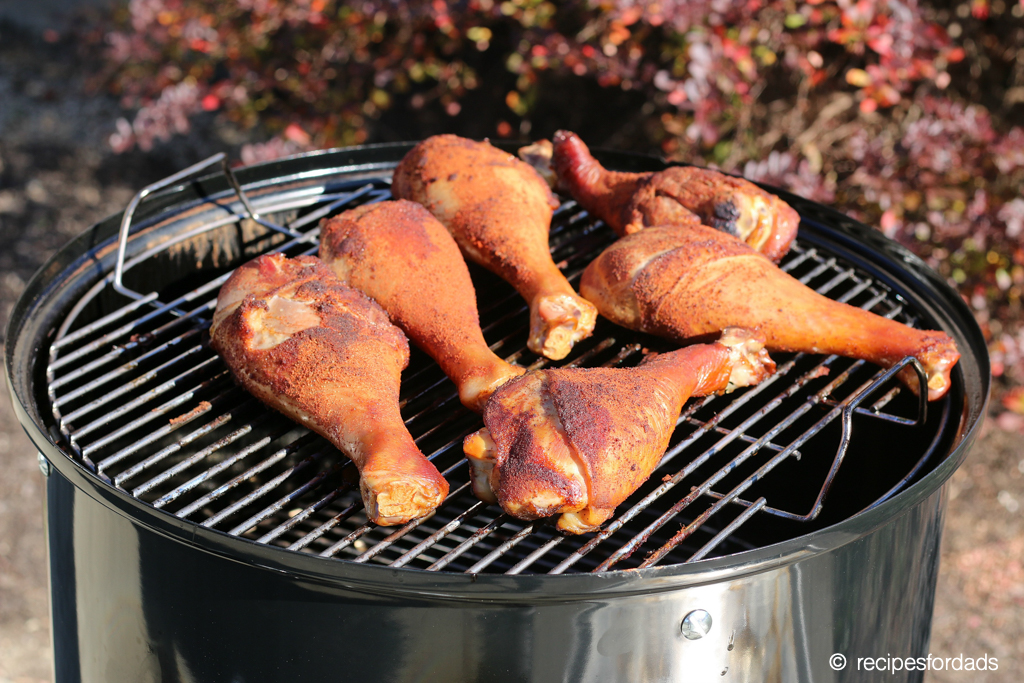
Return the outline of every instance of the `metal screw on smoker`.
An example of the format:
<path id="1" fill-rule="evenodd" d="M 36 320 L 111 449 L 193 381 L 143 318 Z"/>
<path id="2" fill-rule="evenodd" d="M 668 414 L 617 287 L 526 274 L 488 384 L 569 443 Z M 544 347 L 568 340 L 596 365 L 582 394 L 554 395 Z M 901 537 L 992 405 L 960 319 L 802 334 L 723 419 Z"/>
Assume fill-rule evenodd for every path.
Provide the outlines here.
<path id="1" fill-rule="evenodd" d="M 49 477 L 52 470 L 52 466 L 46 458 L 41 452 L 37 452 L 37 456 L 38 464 L 40 470 L 45 477 Z"/>
<path id="2" fill-rule="evenodd" d="M 708 612 L 702 609 L 697 609 L 687 614 L 683 619 L 681 626 L 681 632 L 684 637 L 690 640 L 696 640 L 701 638 L 709 632 L 712 626 L 712 617 Z"/>

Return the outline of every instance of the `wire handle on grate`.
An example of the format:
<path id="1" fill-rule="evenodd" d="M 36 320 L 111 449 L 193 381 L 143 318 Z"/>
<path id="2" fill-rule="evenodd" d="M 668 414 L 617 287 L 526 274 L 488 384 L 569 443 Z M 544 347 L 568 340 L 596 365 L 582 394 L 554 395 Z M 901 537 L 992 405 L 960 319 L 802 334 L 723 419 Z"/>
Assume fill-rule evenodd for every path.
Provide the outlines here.
<path id="1" fill-rule="evenodd" d="M 823 508 L 824 501 L 844 459 L 852 437 L 852 420 L 854 413 L 888 420 L 908 426 L 921 426 L 927 421 L 927 400 L 928 388 L 926 371 L 916 358 L 907 357 L 886 370 L 845 400 L 838 404 L 813 427 L 807 432 L 816 433 L 835 418 L 840 416 L 842 431 L 840 442 L 825 480 L 809 512 L 802 515 L 781 510 L 761 503 L 760 508 L 765 513 L 791 520 L 804 522 L 816 520 Z M 908 365 L 914 369 L 919 383 L 918 394 L 918 414 L 916 420 L 907 420 L 877 412 L 877 407 L 873 410 L 861 409 L 861 405 Z M 765 466 L 751 477 L 751 483 L 787 457 L 807 439 L 801 438 L 778 454 Z M 848 375 L 852 368 L 819 391 L 815 398 L 816 402 L 826 405 L 830 403 L 827 398 L 836 385 L 844 381 L 843 375 Z M 709 490 L 709 495 L 721 501 L 726 498 L 742 506 L 751 507 L 757 503 L 738 498 L 739 491 L 735 490 L 730 494 L 719 494 Z M 895 491 L 890 491 L 886 496 L 891 496 Z M 909 476 L 902 483 L 907 483 Z"/>
<path id="2" fill-rule="evenodd" d="M 918 360 L 912 357 L 907 357 L 885 371 L 874 381 L 864 387 L 841 406 L 842 435 L 839 446 L 825 481 L 810 512 L 803 516 L 793 516 L 803 521 L 814 520 L 821 512 L 824 500 L 833 482 L 848 449 L 852 436 L 852 418 L 855 412 L 863 412 L 858 410 L 859 406 L 870 396 L 905 367 L 909 365 L 915 370 L 919 382 L 918 393 L 919 403 L 917 420 L 910 424 L 915 426 L 924 424 L 927 418 L 927 404 L 928 386 L 926 373 Z M 828 386 L 823 391 L 828 391 Z"/>
<path id="3" fill-rule="evenodd" d="M 255 222 L 269 229 L 297 238 L 303 237 L 302 233 L 262 218 L 255 210 L 228 163 L 226 154 L 218 153 L 202 161 L 197 163 L 161 180 L 146 186 L 135 195 L 124 212 L 120 226 L 117 256 L 112 284 L 114 290 L 123 295 L 136 300 L 152 297 L 155 302 L 155 294 L 144 295 L 125 286 L 123 280 L 127 243 L 134 214 L 143 200 L 150 195 L 158 191 L 172 186 L 199 172 L 219 163 L 223 173 L 236 194 L 248 217 Z"/>

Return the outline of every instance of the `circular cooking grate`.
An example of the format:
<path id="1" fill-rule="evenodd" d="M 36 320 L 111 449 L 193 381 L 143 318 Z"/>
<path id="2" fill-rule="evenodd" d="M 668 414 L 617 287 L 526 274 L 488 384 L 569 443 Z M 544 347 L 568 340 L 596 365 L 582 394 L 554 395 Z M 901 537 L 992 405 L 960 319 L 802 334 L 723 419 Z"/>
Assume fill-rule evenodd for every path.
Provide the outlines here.
<path id="1" fill-rule="evenodd" d="M 111 270 L 92 276 L 53 337 L 45 370 L 46 402 L 62 447 L 75 461 L 121 491 L 181 519 L 259 543 L 345 561 L 448 572 L 535 573 L 587 572 L 696 561 L 765 546 L 832 524 L 888 498 L 935 466 L 952 440 L 955 392 L 927 408 L 892 378 L 898 367 L 885 372 L 861 361 L 801 354 L 777 354 L 778 374 L 755 388 L 687 402 L 661 466 L 598 534 L 561 536 L 548 521 L 523 522 L 473 497 L 461 448 L 463 437 L 481 427 L 480 417 L 461 406 L 454 386 L 424 353 L 414 350 L 402 384 L 402 414 L 416 442 L 452 483 L 449 497 L 432 517 L 389 529 L 368 524 L 360 503 L 355 468 L 328 443 L 260 403 L 234 384 L 225 365 L 204 341 L 218 290 L 232 268 L 262 252 L 316 253 L 319 220 L 360 204 L 390 199 L 390 162 L 373 167 L 327 168 L 189 199 L 180 186 L 161 195 L 126 245 L 122 283 Z M 593 336 L 556 364 L 527 351 L 528 309 L 512 287 L 471 264 L 484 334 L 496 354 L 532 369 L 555 366 L 631 366 L 647 351 L 668 351 L 672 344 L 600 321 Z M 935 323 L 843 253 L 815 246 L 810 223 L 781 267 L 821 294 L 915 326 Z M 567 199 L 555 213 L 550 242 L 553 258 L 575 287 L 584 266 L 615 238 L 612 231 Z"/>

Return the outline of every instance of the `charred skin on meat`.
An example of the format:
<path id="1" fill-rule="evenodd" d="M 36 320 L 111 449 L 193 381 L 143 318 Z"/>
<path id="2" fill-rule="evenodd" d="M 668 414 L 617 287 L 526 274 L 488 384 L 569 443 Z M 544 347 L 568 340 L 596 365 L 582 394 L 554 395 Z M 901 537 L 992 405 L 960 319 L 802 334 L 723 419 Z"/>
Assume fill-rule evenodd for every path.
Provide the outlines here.
<path id="1" fill-rule="evenodd" d="M 799 227 L 799 215 L 785 202 L 748 181 L 708 169 L 693 167 L 673 167 L 657 173 L 626 173 L 607 170 L 594 158 L 580 138 L 569 131 L 557 131 L 553 138 L 552 161 L 559 187 L 563 187 L 588 211 L 600 218 L 622 237 L 650 226 L 691 226 L 704 224 L 735 236 L 776 263 L 787 253 Z"/>

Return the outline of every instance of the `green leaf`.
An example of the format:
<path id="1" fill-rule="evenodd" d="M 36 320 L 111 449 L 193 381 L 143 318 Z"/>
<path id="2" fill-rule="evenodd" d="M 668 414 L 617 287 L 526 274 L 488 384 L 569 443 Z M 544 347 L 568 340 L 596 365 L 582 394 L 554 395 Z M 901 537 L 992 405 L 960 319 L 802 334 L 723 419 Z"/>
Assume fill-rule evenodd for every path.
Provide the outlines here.
<path id="1" fill-rule="evenodd" d="M 790 29 L 796 29 L 804 26 L 807 22 L 807 18 L 803 15 L 799 13 L 794 13 L 787 15 L 784 21 L 785 26 Z"/>
<path id="2" fill-rule="evenodd" d="M 728 158 L 732 150 L 732 141 L 721 141 L 715 145 L 713 152 L 713 157 L 716 163 L 720 164 Z"/>

